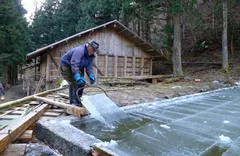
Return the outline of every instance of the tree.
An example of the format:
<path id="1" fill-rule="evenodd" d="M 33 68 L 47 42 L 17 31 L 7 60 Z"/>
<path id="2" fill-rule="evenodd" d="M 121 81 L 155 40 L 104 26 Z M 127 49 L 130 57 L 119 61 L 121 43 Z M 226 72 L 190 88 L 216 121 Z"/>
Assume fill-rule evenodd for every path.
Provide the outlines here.
<path id="1" fill-rule="evenodd" d="M 228 73 L 228 44 L 227 39 L 228 41 L 227 34 L 227 25 L 228 21 L 227 18 L 228 15 L 227 10 L 227 1 L 226 1 L 224 2 L 223 3 L 223 26 L 222 41 L 222 67 L 224 71 Z"/>
<path id="2" fill-rule="evenodd" d="M 24 13 L 26 13 L 21 4 L 21 0 L 1 0 L 0 11 L 0 47 L 1 45 L 0 51 L 0 55 L 5 57 L 2 61 L 0 66 L 2 65 L 7 66 L 7 71 L 3 71 L 1 72 L 8 73 L 9 80 L 8 78 L 8 83 L 12 84 L 16 84 L 15 83 L 17 79 L 17 65 L 22 64 L 25 62 L 25 56 L 29 50 L 31 46 L 31 41 L 29 36 L 28 27 L 27 28 L 28 23 L 24 17 Z"/>

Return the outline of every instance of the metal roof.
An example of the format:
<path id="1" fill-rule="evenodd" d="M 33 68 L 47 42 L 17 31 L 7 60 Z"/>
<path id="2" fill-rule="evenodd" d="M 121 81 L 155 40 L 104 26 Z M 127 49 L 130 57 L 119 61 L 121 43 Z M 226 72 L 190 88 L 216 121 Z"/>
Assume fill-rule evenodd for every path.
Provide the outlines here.
<path id="1" fill-rule="evenodd" d="M 64 39 L 54 43 L 42 48 L 36 50 L 26 55 L 26 59 L 29 60 L 41 55 L 47 52 L 48 49 L 53 48 L 53 47 L 62 43 L 70 40 L 80 36 L 94 31 L 103 27 L 113 27 L 117 32 L 117 33 L 121 34 L 127 38 L 129 40 L 135 44 L 146 52 L 153 56 L 158 56 L 162 54 L 148 42 L 144 40 L 128 28 L 118 21 L 116 20 L 114 20 L 109 22 L 98 26 L 81 32 Z"/>

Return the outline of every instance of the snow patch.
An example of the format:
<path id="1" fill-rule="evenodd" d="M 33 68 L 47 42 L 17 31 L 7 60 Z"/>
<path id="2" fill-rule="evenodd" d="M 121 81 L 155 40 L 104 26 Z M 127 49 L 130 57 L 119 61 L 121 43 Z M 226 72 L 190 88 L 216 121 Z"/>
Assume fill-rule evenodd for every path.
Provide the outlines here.
<path id="1" fill-rule="evenodd" d="M 170 129 L 170 127 L 166 125 L 161 125 L 159 126 L 166 129 Z"/>
<path id="2" fill-rule="evenodd" d="M 230 123 L 230 121 L 224 120 L 223 123 Z"/>
<path id="3" fill-rule="evenodd" d="M 233 141 L 227 136 L 224 136 L 223 133 L 220 137 L 219 135 L 219 139 L 224 142 L 229 143 Z"/>

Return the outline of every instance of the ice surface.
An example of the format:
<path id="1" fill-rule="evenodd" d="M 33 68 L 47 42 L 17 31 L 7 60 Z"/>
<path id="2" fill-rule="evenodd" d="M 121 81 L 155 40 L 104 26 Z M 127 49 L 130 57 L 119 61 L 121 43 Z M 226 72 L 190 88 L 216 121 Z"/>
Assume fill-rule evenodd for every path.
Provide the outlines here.
<path id="1" fill-rule="evenodd" d="M 164 156 L 168 155 L 175 156 L 193 156 L 197 155 L 206 156 L 220 155 L 229 156 L 239 156 L 240 150 L 240 106 L 240 95 L 239 97 L 240 88 L 233 88 L 206 94 L 201 94 L 194 96 L 189 96 L 167 100 L 161 100 L 146 104 L 141 105 L 140 107 L 136 107 L 128 111 L 129 112 L 137 117 L 150 120 L 150 122 L 136 126 L 127 126 L 130 130 L 122 129 L 121 137 L 115 137 L 111 139 L 112 132 L 106 132 L 105 135 L 109 134 L 109 140 L 116 140 L 116 146 L 109 146 L 109 149 L 132 156 Z M 128 125 L 132 123 L 136 125 L 136 122 L 129 121 Z"/>
<path id="2" fill-rule="evenodd" d="M 104 94 L 96 94 L 98 95 L 84 96 L 82 98 L 82 103 L 91 114 L 91 116 L 99 120 L 108 125 L 112 125 L 118 122 L 122 119 L 124 119 L 128 118 L 127 114 L 122 110 L 112 101 Z"/>

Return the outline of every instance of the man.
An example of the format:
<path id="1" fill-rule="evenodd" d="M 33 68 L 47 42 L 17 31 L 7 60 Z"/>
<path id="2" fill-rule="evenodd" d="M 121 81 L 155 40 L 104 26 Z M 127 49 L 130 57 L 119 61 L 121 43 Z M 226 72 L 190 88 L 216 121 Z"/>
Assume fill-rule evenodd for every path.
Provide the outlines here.
<path id="1" fill-rule="evenodd" d="M 85 86 L 86 82 L 84 78 L 84 67 L 92 85 L 96 83 L 96 79 L 93 73 L 93 69 L 92 68 L 93 64 L 93 60 L 95 57 L 94 52 L 98 51 L 99 45 L 98 43 L 92 40 L 92 41 L 88 42 L 84 45 L 76 47 L 70 50 L 60 58 L 60 67 L 61 73 L 64 79 L 68 81 L 69 85 L 69 92 L 70 104 L 82 107 L 82 105 L 81 101 L 79 101 L 77 97 L 78 96 L 81 97 L 83 93 L 83 89 L 79 89 L 78 95 L 76 95 L 77 88 L 78 89 Z"/>
<path id="2" fill-rule="evenodd" d="M 4 99 L 4 97 L 5 93 L 3 85 L 0 83 L 0 95 L 2 102 Z"/>

